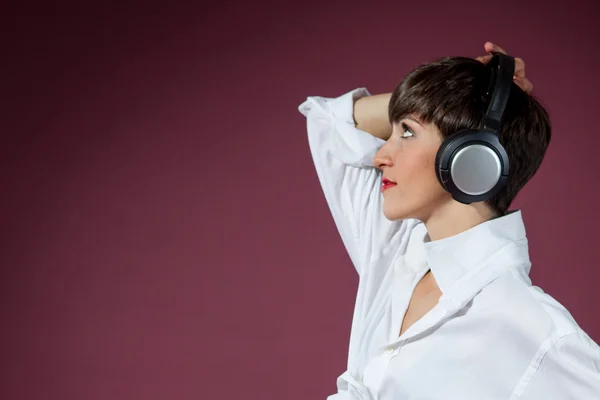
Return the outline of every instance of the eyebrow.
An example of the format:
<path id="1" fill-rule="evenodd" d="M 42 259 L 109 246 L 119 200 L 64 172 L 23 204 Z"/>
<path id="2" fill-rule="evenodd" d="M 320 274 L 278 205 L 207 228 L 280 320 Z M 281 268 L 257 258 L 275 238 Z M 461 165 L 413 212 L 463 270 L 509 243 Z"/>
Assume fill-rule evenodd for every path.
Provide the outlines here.
<path id="1" fill-rule="evenodd" d="M 402 119 L 407 119 L 413 121 L 419 125 L 424 128 L 423 124 L 418 120 L 413 117 L 409 116 L 406 116 Z"/>

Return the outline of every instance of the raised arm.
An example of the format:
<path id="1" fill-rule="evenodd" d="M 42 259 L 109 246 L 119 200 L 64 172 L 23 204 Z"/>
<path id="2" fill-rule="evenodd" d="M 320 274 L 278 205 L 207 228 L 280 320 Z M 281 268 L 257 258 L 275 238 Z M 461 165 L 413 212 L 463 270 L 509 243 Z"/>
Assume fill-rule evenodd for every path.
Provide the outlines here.
<path id="1" fill-rule="evenodd" d="M 357 128 L 385 141 L 388 140 L 392 132 L 392 127 L 389 121 L 388 108 L 392 93 L 380 94 L 359 98 L 354 104 L 354 119 Z"/>
<path id="2" fill-rule="evenodd" d="M 299 107 L 300 112 L 306 116 L 309 146 L 318 177 L 334 220 L 346 249 L 357 271 L 361 275 L 381 253 L 385 246 L 397 246 L 407 230 L 401 228 L 407 224 L 400 221 L 393 222 L 386 219 L 382 211 L 381 182 L 381 171 L 373 167 L 372 158 L 384 141 L 380 136 L 385 137 L 385 125 L 382 121 L 382 116 L 387 114 L 387 103 L 379 96 L 369 100 L 370 95 L 366 89 L 359 88 L 336 98 L 328 98 L 316 96 L 309 97 Z M 358 118 L 360 126 L 373 131 L 373 136 L 355 125 L 354 118 Z M 354 117 L 353 112 L 357 103 L 358 114 Z"/>

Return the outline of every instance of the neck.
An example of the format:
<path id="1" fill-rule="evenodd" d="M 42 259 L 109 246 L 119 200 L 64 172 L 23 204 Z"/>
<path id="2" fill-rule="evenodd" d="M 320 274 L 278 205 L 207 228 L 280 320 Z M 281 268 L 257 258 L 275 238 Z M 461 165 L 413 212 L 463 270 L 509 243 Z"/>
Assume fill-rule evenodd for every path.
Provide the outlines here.
<path id="1" fill-rule="evenodd" d="M 470 229 L 495 217 L 491 209 L 483 203 L 474 203 L 470 205 L 465 205 L 452 200 L 438 207 L 423 221 L 426 227 L 431 241 L 439 240 L 447 238 L 463 232 Z"/>

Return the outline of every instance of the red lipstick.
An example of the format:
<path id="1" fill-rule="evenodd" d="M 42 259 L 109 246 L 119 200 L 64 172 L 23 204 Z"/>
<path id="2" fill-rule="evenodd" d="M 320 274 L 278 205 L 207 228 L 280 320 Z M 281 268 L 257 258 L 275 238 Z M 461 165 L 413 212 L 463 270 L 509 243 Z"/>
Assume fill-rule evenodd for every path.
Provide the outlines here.
<path id="1" fill-rule="evenodd" d="M 382 180 L 382 185 L 381 190 L 382 192 L 391 187 L 396 185 L 396 183 L 389 180 L 390 179 L 384 178 Z"/>

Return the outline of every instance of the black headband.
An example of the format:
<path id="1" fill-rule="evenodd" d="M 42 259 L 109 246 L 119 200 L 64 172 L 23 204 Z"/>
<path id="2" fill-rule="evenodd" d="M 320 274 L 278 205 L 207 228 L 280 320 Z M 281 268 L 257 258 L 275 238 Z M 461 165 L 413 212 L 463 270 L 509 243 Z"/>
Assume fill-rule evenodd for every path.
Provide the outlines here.
<path id="1" fill-rule="evenodd" d="M 515 68 L 515 61 L 513 57 L 499 53 L 495 53 L 488 64 L 492 71 L 492 76 L 491 80 L 495 80 L 494 88 L 488 109 L 484 121 L 484 128 L 491 130 L 497 133 L 500 128 L 504 111 L 510 94 Z"/>

